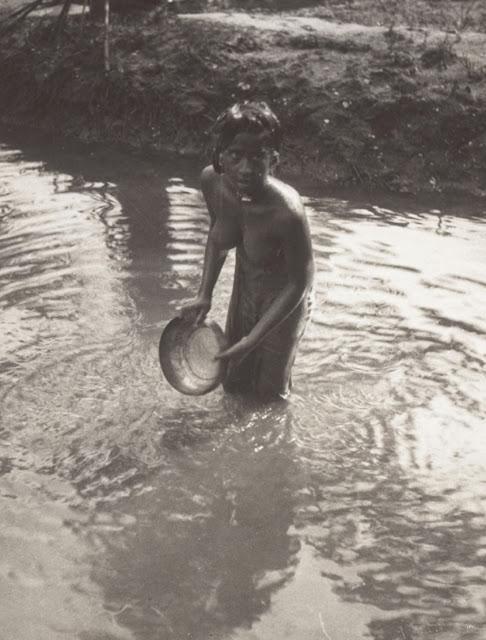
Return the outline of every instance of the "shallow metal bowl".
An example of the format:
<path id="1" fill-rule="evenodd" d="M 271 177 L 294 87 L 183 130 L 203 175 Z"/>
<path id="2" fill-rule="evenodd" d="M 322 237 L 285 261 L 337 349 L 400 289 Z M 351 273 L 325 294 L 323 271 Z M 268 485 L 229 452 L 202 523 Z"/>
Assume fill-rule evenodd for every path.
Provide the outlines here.
<path id="1" fill-rule="evenodd" d="M 203 395 L 215 389 L 223 380 L 226 368 L 223 362 L 215 359 L 216 354 L 227 347 L 227 340 L 221 327 L 216 322 L 206 322 L 196 325 L 178 317 L 170 321 L 165 327 L 160 338 L 159 349 L 159 359 L 164 376 L 173 387 L 182 393 L 189 395 Z"/>

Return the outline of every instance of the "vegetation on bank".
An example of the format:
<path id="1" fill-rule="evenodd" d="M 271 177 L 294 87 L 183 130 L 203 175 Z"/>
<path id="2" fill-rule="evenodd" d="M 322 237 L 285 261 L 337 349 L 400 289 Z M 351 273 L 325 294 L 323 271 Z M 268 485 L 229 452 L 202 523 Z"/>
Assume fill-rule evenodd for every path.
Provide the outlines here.
<path id="1" fill-rule="evenodd" d="M 355 185 L 412 193 L 420 191 L 486 193 L 486 19 L 476 3 L 423 0 L 383 3 L 378 0 L 345 3 L 329 0 L 318 8 L 303 8 L 292 14 L 242 14 L 174 16 L 163 7 L 127 18 L 115 14 L 110 33 L 111 71 L 103 72 L 103 25 L 71 15 L 60 38 L 52 39 L 52 18 L 33 18 L 0 39 L 1 109 L 3 122 L 34 126 L 49 132 L 88 141 L 116 143 L 135 148 L 157 150 L 171 149 L 184 153 L 203 153 L 208 144 L 208 130 L 216 114 L 235 99 L 264 99 L 270 102 L 282 119 L 288 138 L 282 157 L 285 174 L 299 174 L 330 186 Z M 415 28 L 433 6 L 436 10 L 426 27 Z"/>

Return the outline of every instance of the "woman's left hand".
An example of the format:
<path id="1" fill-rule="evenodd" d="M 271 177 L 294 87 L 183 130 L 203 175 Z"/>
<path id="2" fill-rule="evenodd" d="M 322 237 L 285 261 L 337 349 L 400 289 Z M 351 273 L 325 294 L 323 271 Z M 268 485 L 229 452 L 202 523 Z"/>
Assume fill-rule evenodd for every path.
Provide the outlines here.
<path id="1" fill-rule="evenodd" d="M 242 360 L 256 345 L 247 337 L 245 337 L 230 347 L 222 351 L 214 357 L 219 360 L 228 360 L 236 357 Z"/>

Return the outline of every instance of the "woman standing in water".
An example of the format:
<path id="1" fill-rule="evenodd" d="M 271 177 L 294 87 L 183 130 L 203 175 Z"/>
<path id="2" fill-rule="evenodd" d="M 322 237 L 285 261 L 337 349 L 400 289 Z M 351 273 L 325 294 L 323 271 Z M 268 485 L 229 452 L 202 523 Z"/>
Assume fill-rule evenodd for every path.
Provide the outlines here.
<path id="1" fill-rule="evenodd" d="M 219 116 L 215 128 L 217 136 L 212 165 L 203 170 L 201 178 L 202 190 L 210 216 L 210 227 L 207 240 L 201 284 L 196 299 L 181 309 L 181 316 L 200 323 L 210 310 L 213 290 L 229 249 L 236 248 L 236 262 L 232 295 L 228 314 L 226 331 L 230 347 L 217 356 L 227 362 L 227 375 L 223 384 L 226 391 L 248 393 L 267 398 L 286 397 L 290 391 L 291 371 L 299 342 L 303 334 L 309 310 L 309 298 L 313 276 L 313 261 L 310 234 L 303 206 L 298 193 L 291 187 L 271 175 L 278 162 L 282 134 L 279 121 L 266 103 L 249 102 L 234 105 Z"/>

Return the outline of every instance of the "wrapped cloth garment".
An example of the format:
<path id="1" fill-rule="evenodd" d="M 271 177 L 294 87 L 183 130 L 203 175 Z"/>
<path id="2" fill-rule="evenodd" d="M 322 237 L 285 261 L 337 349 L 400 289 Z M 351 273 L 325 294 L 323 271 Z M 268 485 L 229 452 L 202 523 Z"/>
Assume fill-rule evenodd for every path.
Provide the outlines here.
<path id="1" fill-rule="evenodd" d="M 291 371 L 299 343 L 303 335 L 312 307 L 312 294 L 308 294 L 288 316 L 261 340 L 257 347 L 241 360 L 230 361 L 223 386 L 228 392 L 247 393 L 265 397 L 287 397 L 291 387 Z M 265 264 L 255 264 L 248 257 L 242 243 L 237 247 L 233 287 L 226 325 L 226 333 L 230 344 L 234 344 L 248 334 L 282 290 L 287 283 L 287 271 L 283 251 L 272 252 Z"/>

